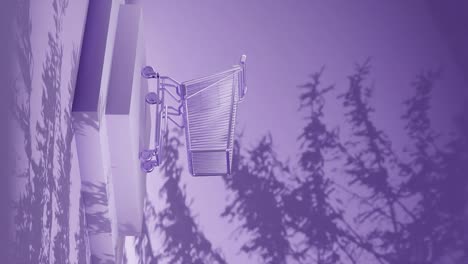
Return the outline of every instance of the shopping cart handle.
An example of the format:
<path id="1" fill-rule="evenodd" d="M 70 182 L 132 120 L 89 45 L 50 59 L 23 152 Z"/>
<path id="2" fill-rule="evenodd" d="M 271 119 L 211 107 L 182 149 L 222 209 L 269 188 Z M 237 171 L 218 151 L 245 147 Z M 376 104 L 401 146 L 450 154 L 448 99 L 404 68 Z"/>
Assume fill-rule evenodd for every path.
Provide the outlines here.
<path id="1" fill-rule="evenodd" d="M 241 64 L 245 64 L 247 56 L 246 55 L 242 55 L 240 61 Z"/>

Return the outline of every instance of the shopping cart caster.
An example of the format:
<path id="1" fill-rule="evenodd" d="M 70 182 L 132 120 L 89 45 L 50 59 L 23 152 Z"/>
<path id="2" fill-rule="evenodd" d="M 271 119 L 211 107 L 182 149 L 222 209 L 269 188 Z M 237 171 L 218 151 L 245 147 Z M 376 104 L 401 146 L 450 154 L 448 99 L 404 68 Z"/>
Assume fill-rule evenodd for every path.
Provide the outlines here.
<path id="1" fill-rule="evenodd" d="M 145 79 L 156 78 L 158 77 L 158 75 L 151 66 L 146 66 L 142 69 L 141 73 L 142 77 L 147 78 Z"/>
<path id="2" fill-rule="evenodd" d="M 149 104 L 160 104 L 162 102 L 158 95 L 154 92 L 152 92 L 148 93 L 145 97 L 145 101 Z"/>
<path id="3" fill-rule="evenodd" d="M 143 161 L 145 162 L 141 162 L 141 168 L 144 172 L 148 173 L 152 172 L 157 165 L 157 162 L 153 161 Z"/>
<path id="4" fill-rule="evenodd" d="M 153 150 L 144 150 L 140 152 L 140 160 L 143 161 L 147 161 L 151 160 L 154 155 L 155 155 L 155 151 Z"/>

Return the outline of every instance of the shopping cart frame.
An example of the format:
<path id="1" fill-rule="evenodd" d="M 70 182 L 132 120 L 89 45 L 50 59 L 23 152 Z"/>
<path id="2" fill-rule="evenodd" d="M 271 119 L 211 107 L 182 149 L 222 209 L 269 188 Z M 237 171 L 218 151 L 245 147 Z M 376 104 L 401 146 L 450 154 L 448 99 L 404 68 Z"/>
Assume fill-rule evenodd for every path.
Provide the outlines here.
<path id="1" fill-rule="evenodd" d="M 246 77 L 246 56 L 242 55 L 239 64 L 234 66 L 228 70 L 203 77 L 183 82 L 180 82 L 168 76 L 160 76 L 152 67 L 147 66 L 142 69 L 141 76 L 147 79 L 156 79 L 156 91 L 148 93 L 145 98 L 147 105 L 156 105 L 154 148 L 141 151 L 140 156 L 141 167 L 143 171 L 149 173 L 162 164 L 165 157 L 165 145 L 168 139 L 169 129 L 169 122 L 184 130 L 185 134 L 188 160 L 190 173 L 194 176 L 206 176 L 227 175 L 232 173 L 231 163 L 232 165 L 233 143 L 235 124 L 235 120 L 237 104 L 243 101 L 247 92 Z M 192 146 L 191 135 L 191 119 L 189 105 L 191 99 L 202 93 L 206 93 L 225 79 L 228 80 L 231 75 L 236 85 L 232 84 L 232 99 L 229 116 L 228 139 L 225 148 L 211 149 L 200 149 Z M 194 161 L 194 155 L 203 155 L 203 153 L 215 153 L 218 152 L 226 153 L 226 161 L 227 167 L 225 171 L 202 173 L 197 172 L 193 165 Z M 190 88 L 194 85 L 200 84 L 218 78 L 218 80 L 199 90 L 194 93 L 190 93 Z M 182 115 L 182 125 L 174 118 Z M 175 107 L 166 102 L 166 98 L 170 98 Z"/>

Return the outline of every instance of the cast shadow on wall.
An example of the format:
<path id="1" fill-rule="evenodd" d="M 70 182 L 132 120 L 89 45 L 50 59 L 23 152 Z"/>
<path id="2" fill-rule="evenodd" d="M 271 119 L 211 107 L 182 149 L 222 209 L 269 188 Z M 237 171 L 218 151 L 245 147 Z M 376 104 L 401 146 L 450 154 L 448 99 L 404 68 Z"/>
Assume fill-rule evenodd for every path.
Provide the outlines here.
<path id="1" fill-rule="evenodd" d="M 159 190 L 159 196 L 158 203 L 163 204 L 164 208 L 161 210 L 156 210 L 154 204 L 146 198 L 145 205 L 145 217 L 142 235 L 135 240 L 135 248 L 139 257 L 139 263 L 219 263 L 226 263 L 222 254 L 219 250 L 215 249 L 211 243 L 200 229 L 190 208 L 190 203 L 187 198 L 185 187 L 181 186 L 182 167 L 178 165 L 179 159 L 179 150 L 182 144 L 179 138 L 181 131 L 177 129 L 172 132 L 174 136 L 170 137 L 166 149 L 166 158 L 159 171 L 163 180 L 162 186 Z M 158 248 L 154 247 L 151 243 L 152 236 L 162 241 Z"/>
<path id="2" fill-rule="evenodd" d="M 447 142 L 440 140 L 440 134 L 432 124 L 429 113 L 433 89 L 441 77 L 441 71 L 428 71 L 420 73 L 411 84 L 414 94 L 403 103 L 404 111 L 401 118 L 405 124 L 408 146 L 400 151 L 393 149 L 390 137 L 373 122 L 375 108 L 370 105 L 373 90 L 367 84 L 371 68 L 370 60 L 355 66 L 355 72 L 348 77 L 349 86 L 334 97 L 326 96 L 338 88 L 331 86 L 323 86 L 320 82 L 324 69 L 311 75 L 311 81 L 301 86 L 300 110 L 305 116 L 304 127 L 298 138 L 302 146 L 298 151 L 299 160 L 297 164 L 289 164 L 277 160 L 271 135 L 263 137 L 258 144 L 244 155 L 236 150 L 235 173 L 230 177 L 225 178 L 227 189 L 234 195 L 222 216 L 232 220 L 241 220 L 238 228 L 249 235 L 249 241 L 241 248 L 241 252 L 257 256 L 265 263 L 362 263 L 364 258 L 373 263 L 463 263 L 468 261 L 468 233 L 466 227 L 468 201 L 467 197 L 468 179 L 465 174 L 468 162 L 467 115 L 461 115 L 455 121 L 453 134 Z M 331 128 L 326 120 L 326 102 L 340 103 L 345 113 L 346 122 L 339 127 Z"/>
<path id="3" fill-rule="evenodd" d="M 108 208 L 108 201 L 106 185 L 104 182 L 97 184 L 84 181 L 86 182 L 82 182 L 82 199 L 86 209 L 90 208 L 86 212 L 86 222 L 89 235 L 90 234 L 106 233 L 110 234 L 112 232 L 111 225 Z"/>
<path id="4" fill-rule="evenodd" d="M 69 1 L 59 0 L 53 1 L 54 30 L 48 33 L 48 47 L 42 71 L 42 87 L 40 101 L 40 109 L 32 109 L 34 102 L 39 99 L 32 96 L 33 56 L 31 46 L 31 37 L 32 25 L 30 15 L 30 0 L 24 0 L 17 3 L 20 11 L 16 21 L 17 33 L 17 56 L 20 74 L 14 90 L 15 106 L 13 114 L 20 130 L 20 134 L 23 138 L 25 161 L 15 165 L 23 170 L 18 173 L 18 181 L 25 180 L 25 189 L 18 201 L 15 201 L 15 219 L 16 231 L 14 257 L 16 262 L 23 263 L 44 263 L 53 260 L 58 263 L 69 263 L 70 241 L 69 215 L 70 205 L 70 181 L 73 133 L 71 123 L 71 99 L 64 102 L 61 97 L 71 98 L 78 67 L 78 52 L 74 49 L 71 59 L 71 81 L 67 84 L 63 84 L 61 71 L 63 59 L 63 45 L 60 38 L 62 31 L 62 22 Z M 74 238 L 77 242 L 79 260 L 84 260 L 83 252 L 84 248 L 83 234 L 76 234 Z M 35 115 L 36 111 L 40 111 L 40 116 Z"/>
<path id="5" fill-rule="evenodd" d="M 371 72 L 371 60 L 356 65 L 353 73 L 348 76 L 348 85 L 344 89 L 321 83 L 324 68 L 312 74 L 309 82 L 300 86 L 299 111 L 305 117 L 302 131 L 297 135 L 300 145 L 297 164 L 280 160 L 275 151 L 273 135 L 263 136 L 253 148 L 241 148 L 242 135 L 236 140 L 232 175 L 223 179 L 231 198 L 221 216 L 237 226 L 236 232 L 245 242 L 238 253 L 254 257 L 262 263 L 415 263 L 468 263 L 468 232 L 466 228 L 468 201 L 468 179 L 464 173 L 468 168 L 468 118 L 465 114 L 454 118 L 453 133 L 444 140 L 432 123 L 430 116 L 432 93 L 443 76 L 442 71 L 424 71 L 417 75 L 411 84 L 413 95 L 403 102 L 400 108 L 406 143 L 405 149 L 395 149 L 388 133 L 379 127 L 374 120 L 380 110 L 371 106 L 373 87 L 368 85 Z M 168 151 L 169 155 L 163 169 L 165 182 L 159 193 L 167 207 L 158 213 L 148 201 L 144 232 L 135 244 L 141 263 L 156 263 L 162 259 L 175 263 L 201 263 L 226 262 L 215 253 L 199 254 L 205 252 L 213 252 L 212 246 L 197 228 L 180 181 L 181 168 L 176 165 L 180 141 L 173 137 Z M 327 104 L 339 105 L 345 114 L 345 121 L 334 128 L 327 118 Z M 163 238 L 163 246 L 156 255 L 150 239 L 153 232 Z"/>

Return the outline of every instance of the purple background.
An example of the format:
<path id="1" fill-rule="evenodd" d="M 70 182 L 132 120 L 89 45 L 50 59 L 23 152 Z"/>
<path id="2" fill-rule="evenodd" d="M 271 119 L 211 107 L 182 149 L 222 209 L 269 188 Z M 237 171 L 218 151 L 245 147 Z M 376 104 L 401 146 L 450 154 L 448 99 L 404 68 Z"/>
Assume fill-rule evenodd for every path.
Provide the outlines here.
<path id="1" fill-rule="evenodd" d="M 302 117 L 298 112 L 299 85 L 308 81 L 308 75 L 325 65 L 325 72 L 322 80 L 325 85 L 333 84 L 337 86 L 326 107 L 327 123 L 338 126 L 344 122 L 343 111 L 338 103 L 334 103 L 333 97 L 344 92 L 348 83 L 347 76 L 353 73 L 354 63 L 361 63 L 368 57 L 372 58 L 372 73 L 369 81 L 375 88 L 371 104 L 377 111 L 372 115 L 374 122 L 388 134 L 398 152 L 408 143 L 400 118 L 404 111 L 401 102 L 413 93 L 410 84 L 421 70 L 443 69 L 443 76 L 433 94 L 433 106 L 430 112 L 434 128 L 447 133 L 451 130 L 453 114 L 460 111 L 461 103 L 466 96 L 466 69 L 463 65 L 465 49 L 456 44 L 463 31 L 446 25 L 452 23 L 459 25 L 467 22 L 462 20 L 453 21 L 435 4 L 429 4 L 424 1 L 360 1 L 359 3 L 332 1 L 326 3 L 317 1 L 221 1 L 209 0 L 196 2 L 180 1 L 142 1 L 147 45 L 147 61 L 161 73 L 182 81 L 219 71 L 235 63 L 241 54 L 247 54 L 249 92 L 245 101 L 240 107 L 238 129 L 243 132 L 243 147 L 250 148 L 269 130 L 273 135 L 275 148 L 281 158 L 296 162 L 298 145 L 297 138 L 304 123 Z M 192 178 L 185 172 L 182 178 L 187 187 L 189 197 L 194 197 L 193 208 L 202 229 L 215 246 L 222 248 L 228 261 L 236 263 L 244 262 L 255 263 L 255 258 L 249 260 L 245 255 L 236 253 L 243 240 L 236 241 L 231 237 L 235 227 L 219 217 L 225 205 L 226 190 L 221 179 L 211 178 Z M 147 186 L 158 186 L 158 175 L 152 175 Z M 156 204 L 158 197 L 150 194 Z"/>
<path id="2" fill-rule="evenodd" d="M 332 1 L 250 1 L 246 0 L 232 1 L 159 1 L 145 0 L 140 2 L 143 9 L 146 43 L 147 61 L 161 73 L 181 81 L 223 70 L 236 63 L 241 54 L 247 54 L 249 94 L 240 107 L 238 130 L 243 132 L 243 147 L 250 148 L 266 133 L 271 132 L 280 158 L 297 162 L 298 136 L 304 124 L 298 109 L 299 85 L 308 81 L 308 75 L 325 66 L 323 84 L 335 84 L 337 88 L 328 98 L 326 121 L 335 127 L 344 123 L 344 112 L 341 106 L 333 101 L 336 95 L 344 92 L 348 83 L 347 76 L 353 73 L 354 63 L 362 63 L 366 58 L 371 57 L 372 70 L 369 82 L 376 88 L 370 104 L 377 110 L 371 115 L 375 123 L 387 133 L 398 152 L 409 142 L 403 131 L 404 125 L 400 118 L 403 113 L 402 102 L 413 93 L 410 84 L 421 70 L 442 69 L 443 75 L 433 93 L 430 113 L 435 130 L 443 132 L 442 142 L 453 129 L 451 124 L 455 113 L 461 112 L 467 99 L 468 63 L 468 10 L 462 2 L 445 3 L 434 1 L 395 1 L 377 2 L 368 0 L 357 3 Z M 188 200 L 194 199 L 190 206 L 201 229 L 216 248 L 221 248 L 229 263 L 257 263 L 256 256 L 250 258 L 238 250 L 249 236 L 241 236 L 238 241 L 232 237 L 237 223 L 230 224 L 220 216 L 226 204 L 226 188 L 221 178 L 194 178 L 184 171 L 181 179 L 187 188 Z M 2 164 L 0 174 L 6 182 L 7 177 L 21 169 L 12 167 L 15 150 L 23 148 L 20 134 L 7 134 L 17 128 L 9 119 L 15 92 L 16 63 L 15 59 L 17 31 L 13 30 L 14 15 L 25 9 L 5 0 L 0 11 L 2 41 L 0 63 L 1 82 L 0 108 L 2 127 L 0 137 L 0 144 Z M 32 31 L 35 76 L 33 81 L 34 105 L 38 109 L 33 114 L 33 120 L 41 118 L 40 92 L 47 89 L 41 79 L 45 56 L 49 52 L 47 40 L 48 25 L 52 23 L 52 6 L 24 1 L 31 5 Z M 72 53 L 80 46 L 78 35 L 84 19 L 79 8 L 71 7 L 64 19 L 67 28 L 59 34 L 65 46 L 65 58 L 63 62 L 64 81 L 60 88 L 65 92 L 73 81 Z M 161 184 L 161 176 L 153 173 L 148 182 L 149 198 L 159 207 L 157 192 Z M 2 220 L 11 220 L 11 207 L 2 197 L 0 207 L 5 208 Z M 22 185 L 12 176 L 9 184 L 2 184 L 1 194 L 7 194 L 8 187 Z M 79 201 L 79 186 L 73 185 L 70 192 L 71 200 Z M 76 209 L 73 219 L 68 222 L 79 226 Z M 71 95 L 64 93 L 64 105 L 69 102 Z M 0 223 L 6 233 L 9 225 Z M 181 164 L 185 164 L 185 157 L 182 153 Z M 71 178 L 79 176 L 72 171 Z M 350 214 L 356 209 L 351 207 Z M 12 188 L 13 196 L 17 195 Z"/>
<path id="3" fill-rule="evenodd" d="M 221 70 L 236 62 L 241 54 L 248 54 L 249 97 L 239 110 L 240 128 L 245 128 L 247 138 L 252 139 L 265 132 L 272 131 L 282 152 L 291 155 L 296 146 L 296 137 L 302 123 L 297 113 L 299 91 L 296 86 L 306 81 L 309 74 L 323 66 L 327 69 L 324 82 L 344 87 L 347 83 L 346 76 L 352 72 L 355 63 L 364 61 L 368 57 L 373 58 L 373 71 L 372 78 L 375 82 L 376 90 L 373 104 L 379 107 L 379 120 L 386 120 L 382 125 L 389 129 L 393 128 L 401 114 L 402 109 L 395 109 L 409 93 L 409 84 L 419 71 L 441 67 L 444 71 L 444 83 L 435 92 L 433 115 L 440 117 L 434 122 L 443 122 L 443 115 L 448 112 L 452 102 L 466 86 L 463 71 L 457 64 L 458 56 L 454 54 L 428 7 L 424 1 L 377 3 L 373 1 L 363 1 L 359 4 L 331 1 L 326 4 L 316 1 L 296 1 L 292 4 L 284 1 L 248 1 L 220 2 L 215 0 L 199 2 L 142 1 L 146 29 L 148 62 L 157 67 L 160 72 L 182 81 Z M 338 122 L 341 116 L 338 112 L 334 117 Z"/>

